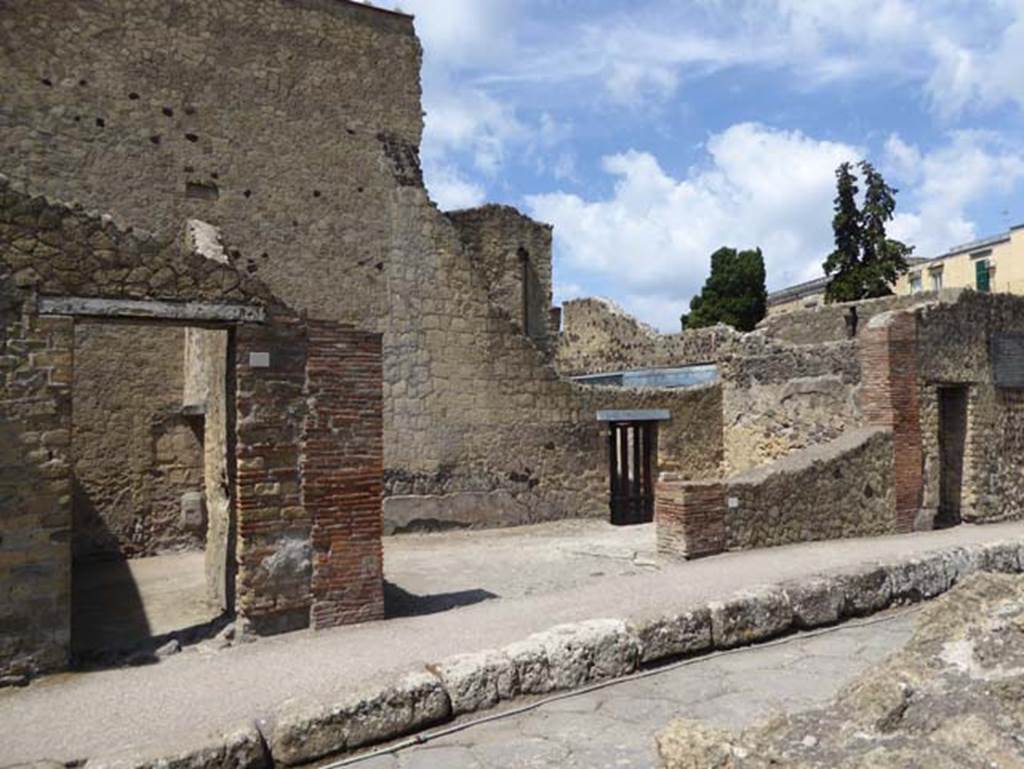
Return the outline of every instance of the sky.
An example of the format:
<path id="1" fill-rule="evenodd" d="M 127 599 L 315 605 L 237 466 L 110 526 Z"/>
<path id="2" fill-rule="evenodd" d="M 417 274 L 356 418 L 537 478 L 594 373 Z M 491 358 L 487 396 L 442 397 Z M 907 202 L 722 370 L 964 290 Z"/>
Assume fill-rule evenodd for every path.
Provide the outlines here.
<path id="1" fill-rule="evenodd" d="M 831 216 L 837 164 L 867 158 L 899 192 L 889 234 L 915 247 L 915 256 L 935 256 L 956 245 L 1024 223 L 1024 0 L 467 0 L 402 0 L 375 4 L 412 13 L 424 49 L 423 88 L 425 123 L 422 158 L 428 192 L 444 211 L 497 201 L 554 226 L 555 303 L 580 296 L 607 296 L 641 319 L 665 331 L 679 330 L 679 318 L 706 278 L 712 252 L 720 246 L 763 249 L 769 291 L 821 275 L 821 264 L 832 248 Z"/>

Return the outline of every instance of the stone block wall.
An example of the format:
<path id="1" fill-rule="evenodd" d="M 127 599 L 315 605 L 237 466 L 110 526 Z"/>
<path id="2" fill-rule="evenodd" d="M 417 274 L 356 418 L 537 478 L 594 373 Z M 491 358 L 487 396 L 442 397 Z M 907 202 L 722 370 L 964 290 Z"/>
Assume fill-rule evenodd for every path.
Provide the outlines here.
<path id="1" fill-rule="evenodd" d="M 119 228 L 113 220 L 16 191 L 0 176 L 0 385 L 0 593 L 0 684 L 64 666 L 69 646 L 72 507 L 72 389 L 75 319 L 68 315 L 39 316 L 43 300 L 87 296 L 108 314 L 142 307 L 182 320 L 213 309 L 241 319 L 230 340 L 221 329 L 202 329 L 222 336 L 193 340 L 188 387 L 177 390 L 182 400 L 202 400 L 225 413 L 224 432 L 210 443 L 231 453 L 210 460 L 219 482 L 235 481 L 237 521 L 227 524 L 223 570 L 215 576 L 228 591 L 233 559 L 237 559 L 237 611 L 255 633 L 272 633 L 313 624 L 320 626 L 381 616 L 382 607 L 380 550 L 381 418 L 381 360 L 379 335 L 300 317 L 276 301 L 265 285 L 237 270 L 231 259 L 215 259 L 193 240 L 156 237 Z M 231 366 L 214 362 L 227 349 L 232 353 Z M 233 388 L 233 404 L 218 403 Z"/>
<path id="2" fill-rule="evenodd" d="M 0 260 L 0 686 L 20 682 L 43 671 L 57 669 L 67 664 L 70 639 L 71 512 L 72 508 L 70 403 L 73 355 L 73 324 L 66 318 L 39 318 L 30 311 Z"/>
<path id="3" fill-rule="evenodd" d="M 792 452 L 830 442 L 845 431 L 861 426 L 860 401 L 861 369 L 855 342 L 846 341 L 816 345 L 781 345 L 756 333 L 742 338 L 721 355 L 718 363 L 723 394 L 724 451 L 726 472 L 732 474 L 781 458 Z"/>
<path id="4" fill-rule="evenodd" d="M 567 301 L 562 308 L 562 329 L 555 351 L 555 364 L 560 373 L 567 376 L 613 372 L 642 368 L 672 367 L 716 362 L 720 350 L 741 335 L 726 325 L 671 334 L 662 334 L 627 313 L 612 301 L 601 298 L 587 298 Z"/>
<path id="5" fill-rule="evenodd" d="M 206 541 L 206 519 L 183 521 L 181 506 L 184 493 L 204 493 L 202 416 L 197 419 L 183 414 L 185 327 L 102 323 L 78 323 L 75 329 L 75 359 L 73 393 L 73 427 L 75 502 L 75 534 L 73 546 L 76 561 L 150 555 L 176 550 L 201 549 Z"/>
<path id="6" fill-rule="evenodd" d="M 517 327 L 545 350 L 549 344 L 549 312 L 552 302 L 552 226 L 535 222 L 509 206 L 488 205 L 478 208 L 449 212 L 445 215 L 455 225 L 462 243 L 474 265 L 484 277 L 491 303 L 504 311 Z"/>
<path id="7" fill-rule="evenodd" d="M 833 441 L 790 454 L 779 460 L 728 478 L 724 484 L 727 508 L 724 518 L 724 549 L 746 549 L 817 540 L 882 535 L 896 532 L 892 433 L 882 427 L 850 429 Z"/>
<path id="8" fill-rule="evenodd" d="M 895 495 L 893 487 L 892 433 L 884 427 L 852 429 L 830 443 L 795 452 L 779 460 L 715 482 L 685 482 L 669 474 L 659 479 L 656 492 L 656 524 L 659 555 L 670 558 L 691 558 L 729 550 L 740 550 L 826 539 L 882 535 L 896 532 Z"/>
<path id="9" fill-rule="evenodd" d="M 1019 389 L 997 387 L 993 373 L 992 340 L 996 334 L 1024 335 L 1024 299 L 1006 294 L 984 294 L 966 290 L 957 293 L 954 301 L 928 304 L 916 310 L 919 421 L 922 438 L 923 507 L 927 510 L 938 503 L 939 461 L 937 408 L 935 404 L 937 388 L 950 385 L 967 387 L 968 405 L 961 515 L 966 521 L 983 522 L 1020 517 L 1024 504 L 1022 493 L 1024 458 L 1016 432 L 1019 421 Z"/>
<path id="10" fill-rule="evenodd" d="M 908 309 L 920 304 L 939 300 L 953 303 L 959 295 L 961 289 L 947 289 L 940 292 L 923 292 L 906 295 L 895 295 L 854 302 L 828 304 L 792 312 L 768 316 L 758 324 L 757 329 L 768 337 L 781 343 L 800 345 L 842 341 L 850 338 L 850 327 L 846 319 L 852 308 L 857 312 L 856 335 L 860 333 L 875 316 L 888 312 Z"/>

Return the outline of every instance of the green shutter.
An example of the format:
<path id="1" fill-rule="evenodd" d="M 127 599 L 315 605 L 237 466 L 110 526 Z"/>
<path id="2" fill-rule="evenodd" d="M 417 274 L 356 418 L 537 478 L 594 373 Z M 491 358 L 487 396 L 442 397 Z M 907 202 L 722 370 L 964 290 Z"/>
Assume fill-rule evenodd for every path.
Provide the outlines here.
<path id="1" fill-rule="evenodd" d="M 976 287 L 979 292 L 990 292 L 989 271 L 989 267 L 987 259 L 980 259 L 975 262 L 976 270 Z"/>

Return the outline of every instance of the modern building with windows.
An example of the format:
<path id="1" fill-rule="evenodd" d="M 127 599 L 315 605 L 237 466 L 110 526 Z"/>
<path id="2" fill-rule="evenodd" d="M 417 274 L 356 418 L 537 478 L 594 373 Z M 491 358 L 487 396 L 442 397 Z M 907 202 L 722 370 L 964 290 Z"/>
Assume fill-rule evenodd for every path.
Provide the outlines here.
<path id="1" fill-rule="evenodd" d="M 954 247 L 944 254 L 915 264 L 896 284 L 894 292 L 900 295 L 939 290 L 943 288 L 970 288 L 982 292 L 990 292 L 1024 294 L 1024 225 L 1018 225 L 1001 234 Z"/>
<path id="2" fill-rule="evenodd" d="M 909 260 L 910 268 L 895 284 L 894 294 L 906 295 L 949 288 L 970 288 L 982 292 L 990 292 L 1024 294 L 1024 224 L 1013 226 L 1003 233 L 957 246 L 938 256 L 930 258 L 913 257 Z M 768 315 L 777 315 L 822 305 L 829 279 L 825 276 L 781 289 L 768 294 Z"/>

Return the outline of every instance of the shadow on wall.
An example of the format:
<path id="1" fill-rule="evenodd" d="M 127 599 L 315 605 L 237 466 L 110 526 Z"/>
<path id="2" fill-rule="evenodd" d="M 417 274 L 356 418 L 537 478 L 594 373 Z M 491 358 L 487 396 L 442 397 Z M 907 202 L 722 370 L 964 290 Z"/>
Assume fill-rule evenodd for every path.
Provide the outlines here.
<path id="1" fill-rule="evenodd" d="M 499 595 L 483 589 L 474 589 L 429 595 L 417 595 L 409 592 L 399 586 L 384 580 L 385 618 L 421 616 L 442 612 L 452 609 L 471 605 L 500 597 Z"/>
<path id="2" fill-rule="evenodd" d="M 118 536 L 107 527 L 103 516 L 77 478 L 73 478 L 73 506 L 71 608 L 71 647 L 75 663 L 95 659 L 105 653 L 125 651 L 148 639 L 151 633 L 141 595 L 129 568 L 127 560 L 117 555 Z M 103 553 L 102 560 L 96 557 L 98 551 Z M 83 537 L 88 537 L 89 543 L 82 543 Z"/>

